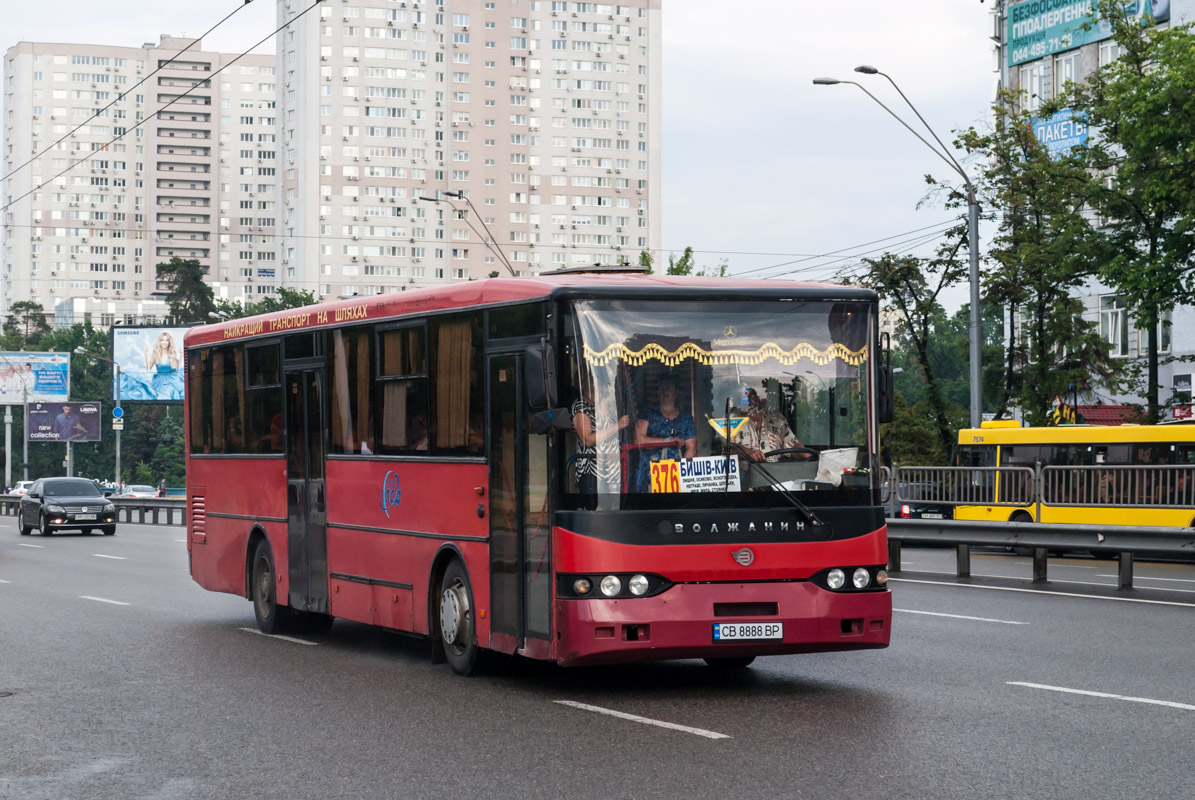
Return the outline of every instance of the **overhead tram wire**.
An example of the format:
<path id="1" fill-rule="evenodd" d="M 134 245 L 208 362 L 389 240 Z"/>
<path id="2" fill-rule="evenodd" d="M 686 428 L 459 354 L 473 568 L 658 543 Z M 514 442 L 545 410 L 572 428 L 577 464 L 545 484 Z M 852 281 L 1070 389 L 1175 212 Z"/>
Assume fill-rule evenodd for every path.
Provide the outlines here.
<path id="1" fill-rule="evenodd" d="M 0 178 L 0 183 L 9 179 L 18 172 L 51 150 L 60 143 L 100 116 L 119 101 L 141 86 L 150 78 L 158 72 L 168 66 L 193 47 L 205 37 L 213 32 L 237 13 L 250 4 L 254 0 L 244 0 L 235 9 L 173 56 L 143 77 L 136 84 L 121 92 L 117 92 L 116 97 L 101 109 L 96 110 L 94 114 L 45 148 L 14 168 L 7 174 Z"/>
<path id="2" fill-rule="evenodd" d="M 505 254 L 497 244 L 497 241 L 488 227 L 483 215 L 480 214 L 472 203 L 470 198 L 461 190 L 454 191 L 443 191 L 444 196 L 464 200 L 468 205 L 470 210 L 482 225 L 488 236 L 490 241 L 493 245 L 492 249 L 496 250 L 502 259 L 505 265 L 512 276 L 517 276 L 517 272 L 513 268 Z"/>
<path id="3" fill-rule="evenodd" d="M 897 242 L 881 247 L 859 253 L 850 254 L 817 264 L 767 276 L 763 276 L 764 279 L 775 279 L 798 273 L 809 272 L 820 272 L 831 268 L 835 265 L 845 261 L 885 250 L 890 246 L 906 246 L 911 250 L 929 243 L 939 238 L 944 231 L 935 231 L 927 235 L 923 235 Z"/>
<path id="4" fill-rule="evenodd" d="M 513 277 L 517 277 L 517 273 L 503 252 L 497 245 L 497 241 L 490 231 L 482 216 L 477 211 L 469 198 L 460 191 L 441 191 L 442 196 L 457 199 L 463 199 L 468 205 L 471 212 L 482 224 L 486 232 L 484 236 L 472 223 L 471 219 L 463 215 L 462 210 L 458 209 L 447 201 L 450 208 L 457 213 L 458 219 L 464 219 L 471 230 L 479 236 L 484 244 L 501 259 L 503 264 Z M 427 197 L 415 195 L 412 201 L 441 202 L 441 197 Z"/>
<path id="5" fill-rule="evenodd" d="M 846 253 L 842 257 L 826 263 L 831 263 L 853 257 L 900 246 L 906 242 L 921 238 L 928 229 L 930 238 L 939 236 L 950 228 L 955 223 L 951 222 L 915 229 L 891 236 L 827 252 L 822 254 L 755 268 L 734 274 L 732 277 L 740 277 L 746 275 L 827 258 Z M 810 269 L 816 269 L 822 264 L 814 264 L 807 267 L 799 267 L 789 271 L 759 276 L 766 279 L 800 272 Z M 847 252 L 859 250 L 869 245 L 883 243 L 880 247 L 855 253 Z M 906 237 L 912 234 L 918 234 L 917 236 L 899 241 L 890 241 L 899 237 Z"/>
<path id="6" fill-rule="evenodd" d="M 943 230 L 948 229 L 950 225 L 955 224 L 955 220 L 950 220 L 896 234 L 867 242 L 814 255 L 807 256 L 778 264 L 736 272 L 732 277 L 740 277 L 758 272 L 827 257 L 905 236 L 934 228 Z"/>
<path id="7" fill-rule="evenodd" d="M 49 183 L 65 175 L 77 167 L 86 163 L 113 144 L 125 137 L 159 115 L 163 111 L 191 94 L 200 85 L 196 83 L 147 117 L 105 143 L 99 150 L 94 150 L 85 158 L 80 159 L 63 170 L 0 207 L 0 211 L 5 211 L 21 200 L 42 189 Z M 258 47 L 301 18 L 324 1 L 315 0 L 309 6 L 246 50 L 242 52 L 207 77 L 209 81 L 239 61 Z"/>

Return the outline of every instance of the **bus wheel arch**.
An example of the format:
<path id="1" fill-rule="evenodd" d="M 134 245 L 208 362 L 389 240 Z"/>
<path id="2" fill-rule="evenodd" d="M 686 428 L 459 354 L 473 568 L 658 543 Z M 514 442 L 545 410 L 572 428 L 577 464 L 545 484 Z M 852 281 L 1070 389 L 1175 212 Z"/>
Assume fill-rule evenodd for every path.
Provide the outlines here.
<path id="1" fill-rule="evenodd" d="M 243 596 L 247 599 L 252 600 L 252 574 L 254 558 L 259 544 L 263 541 L 268 542 L 268 538 L 263 528 L 255 524 L 249 535 L 246 548 L 244 567 L 244 587 Z"/>
<path id="2" fill-rule="evenodd" d="M 429 630 L 433 644 L 433 663 L 447 662 L 455 673 L 465 676 L 470 675 L 475 668 L 479 651 L 476 630 L 476 608 L 470 579 L 463 555 L 454 545 L 447 545 L 437 554 L 429 583 Z"/>
<path id="3" fill-rule="evenodd" d="M 250 542 L 255 543 L 250 560 L 249 598 L 253 605 L 256 620 L 259 630 L 269 636 L 284 633 L 291 629 L 293 617 L 290 608 L 278 601 L 277 593 L 278 577 L 276 564 L 268 538 L 263 535 L 259 536 L 250 536 Z"/>

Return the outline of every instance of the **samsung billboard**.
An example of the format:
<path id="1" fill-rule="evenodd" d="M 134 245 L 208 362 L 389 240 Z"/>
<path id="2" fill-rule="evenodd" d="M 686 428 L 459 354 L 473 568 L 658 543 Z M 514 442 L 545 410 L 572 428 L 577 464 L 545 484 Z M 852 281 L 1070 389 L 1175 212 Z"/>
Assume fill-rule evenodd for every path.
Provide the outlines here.
<path id="1" fill-rule="evenodd" d="M 184 391 L 183 358 L 182 342 L 186 327 L 133 327 L 113 326 L 111 330 L 113 339 L 111 352 L 119 368 L 119 396 L 115 390 L 116 377 L 114 373 L 114 400 L 118 395 L 121 403 L 182 403 Z"/>

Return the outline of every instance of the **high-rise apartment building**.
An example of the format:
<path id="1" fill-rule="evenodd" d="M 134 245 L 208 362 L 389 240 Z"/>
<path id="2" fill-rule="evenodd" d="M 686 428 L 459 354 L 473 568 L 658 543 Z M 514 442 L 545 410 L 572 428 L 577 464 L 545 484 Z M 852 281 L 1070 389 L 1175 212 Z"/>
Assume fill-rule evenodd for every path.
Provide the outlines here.
<path id="1" fill-rule="evenodd" d="M 275 225 L 277 214 L 275 57 L 268 55 L 248 55 L 220 72 L 236 55 L 205 51 L 197 40 L 165 36 L 141 47 L 21 42 L 7 50 L 4 65 L 3 169 L 4 173 L 3 252 L 2 310 L 21 300 L 37 301 L 62 324 L 88 317 L 102 325 L 165 315 L 155 267 L 173 256 L 200 260 L 220 296 L 253 300 L 277 287 Z"/>
<path id="2" fill-rule="evenodd" d="M 280 276 L 285 285 L 311 290 L 319 297 L 387 292 L 508 272 L 531 274 L 560 267 L 636 262 L 641 250 L 660 244 L 660 0 L 624 0 L 619 4 L 552 0 L 346 0 L 324 3 L 303 16 L 304 0 L 278 0 L 279 23 L 296 20 L 278 39 Z"/>

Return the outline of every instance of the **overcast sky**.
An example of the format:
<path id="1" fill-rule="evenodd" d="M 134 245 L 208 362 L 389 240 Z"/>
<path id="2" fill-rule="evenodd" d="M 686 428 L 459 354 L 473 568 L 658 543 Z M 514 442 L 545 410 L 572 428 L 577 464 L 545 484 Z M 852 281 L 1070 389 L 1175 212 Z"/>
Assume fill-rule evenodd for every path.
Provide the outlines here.
<path id="1" fill-rule="evenodd" d="M 893 109 L 916 121 L 882 76 L 854 75 L 853 67 L 869 63 L 892 75 L 945 142 L 950 143 L 954 129 L 984 122 L 994 87 L 990 7 L 977 0 L 815 2 L 808 0 L 663 0 L 663 248 L 679 251 L 692 245 L 700 265 L 712 267 L 725 256 L 733 274 L 755 269 L 762 276 L 798 270 L 793 277 L 826 278 L 854 260 L 834 261 L 844 254 L 767 268 L 889 237 L 897 238 L 848 253 L 884 247 L 906 252 L 900 234 L 946 222 L 952 215 L 938 206 L 917 207 L 925 191 L 924 173 L 950 177 L 949 171 L 930 151 L 855 86 L 813 86 L 813 77 L 857 78 Z M 5 3 L 3 50 L 20 41 L 80 42 L 135 46 L 158 39 L 160 34 L 199 36 L 240 4 L 240 0 L 46 0 L 40 3 Z M 207 49 L 241 52 L 276 28 L 273 0 L 256 0 L 204 41 Z"/>

